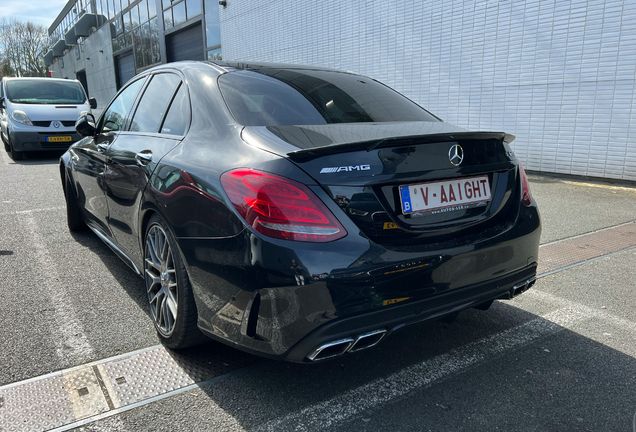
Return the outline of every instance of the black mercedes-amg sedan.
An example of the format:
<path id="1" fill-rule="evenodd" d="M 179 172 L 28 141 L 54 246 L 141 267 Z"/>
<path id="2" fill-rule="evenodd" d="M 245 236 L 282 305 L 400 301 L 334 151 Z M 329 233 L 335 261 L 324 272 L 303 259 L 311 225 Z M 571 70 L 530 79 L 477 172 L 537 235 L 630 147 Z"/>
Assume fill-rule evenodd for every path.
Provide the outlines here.
<path id="1" fill-rule="evenodd" d="M 425 320 L 450 317 L 467 308 L 487 309 L 495 299 L 509 299 L 528 289 L 535 281 L 540 231 L 539 214 L 522 167 L 509 145 L 514 136 L 501 132 L 474 132 L 450 125 L 392 89 L 368 77 L 352 73 L 316 67 L 265 63 L 183 62 L 159 66 L 138 75 L 119 91 L 97 122 L 89 113 L 77 120 L 76 129 L 83 137 L 60 158 L 60 173 L 66 199 L 69 228 L 74 231 L 88 227 L 145 280 L 150 311 L 160 338 L 168 348 L 184 348 L 211 338 L 257 355 L 297 362 L 317 361 L 372 347 L 394 331 Z"/>

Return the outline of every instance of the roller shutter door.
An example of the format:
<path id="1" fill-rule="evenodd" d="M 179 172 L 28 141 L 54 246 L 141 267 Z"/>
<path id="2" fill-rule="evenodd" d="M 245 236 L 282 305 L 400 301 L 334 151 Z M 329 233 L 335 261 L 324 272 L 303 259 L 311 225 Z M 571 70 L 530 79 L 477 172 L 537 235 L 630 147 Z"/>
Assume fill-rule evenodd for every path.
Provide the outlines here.
<path id="1" fill-rule="evenodd" d="M 199 24 L 189 28 L 170 35 L 168 36 L 167 41 L 168 61 L 171 62 L 186 60 L 204 60 L 204 54 L 203 35 L 200 23 Z"/>
<path id="2" fill-rule="evenodd" d="M 135 76 L 135 68 L 134 57 L 132 51 L 128 54 L 116 57 L 117 71 L 117 88 L 119 89 L 127 82 Z"/>

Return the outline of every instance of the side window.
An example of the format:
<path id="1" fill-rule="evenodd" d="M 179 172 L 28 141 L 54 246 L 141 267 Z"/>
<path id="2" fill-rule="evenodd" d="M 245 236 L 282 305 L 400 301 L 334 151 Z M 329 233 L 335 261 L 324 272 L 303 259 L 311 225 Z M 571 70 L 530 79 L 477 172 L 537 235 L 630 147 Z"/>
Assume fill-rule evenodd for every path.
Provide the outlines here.
<path id="1" fill-rule="evenodd" d="M 162 120 L 168 107 L 171 98 L 181 79 L 176 75 L 168 73 L 162 73 L 154 76 L 144 92 L 132 120 L 130 126 L 130 130 L 136 132 L 144 132 L 157 133 Z"/>
<path id="2" fill-rule="evenodd" d="M 190 121 L 190 107 L 187 93 L 186 86 L 182 84 L 179 89 L 168 111 L 168 113 L 161 129 L 161 133 L 164 134 L 183 136 Z"/>
<path id="3" fill-rule="evenodd" d="M 137 94 L 146 79 L 144 78 L 131 83 L 112 103 L 104 114 L 102 122 L 101 132 L 108 132 L 121 130 L 127 115 L 134 101 Z"/>

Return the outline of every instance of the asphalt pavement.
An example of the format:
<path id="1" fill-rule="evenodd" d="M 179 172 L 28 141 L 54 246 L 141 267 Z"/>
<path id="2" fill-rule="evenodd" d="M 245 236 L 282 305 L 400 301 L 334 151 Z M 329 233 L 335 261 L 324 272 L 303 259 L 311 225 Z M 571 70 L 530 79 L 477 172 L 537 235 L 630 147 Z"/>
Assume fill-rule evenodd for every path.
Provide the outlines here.
<path id="1" fill-rule="evenodd" d="M 636 238 L 630 247 L 541 278 L 531 290 L 511 301 L 497 301 L 489 311 L 465 310 L 454 323 L 427 322 L 397 332 L 376 347 L 329 362 L 302 365 L 260 360 L 241 353 L 233 360 L 244 366 L 196 385 L 136 404 L 132 409 L 108 411 L 72 430 L 81 431 L 452 431 L 632 431 L 636 405 Z M 3 151 L 0 155 L 0 324 L 4 330 L 0 343 L 0 387 L 159 345 L 146 306 L 143 282 L 92 233 L 70 234 L 66 227 L 64 202 L 57 162 L 58 154 L 40 154 L 15 163 Z M 636 187 L 531 175 L 531 191 L 539 204 L 543 222 L 542 251 L 554 243 L 636 221 Z M 228 355 L 228 349 L 209 344 L 190 353 L 202 362 L 211 362 Z M 3 403 L 0 399 L 0 432 L 14 432 L 2 429 Z"/>

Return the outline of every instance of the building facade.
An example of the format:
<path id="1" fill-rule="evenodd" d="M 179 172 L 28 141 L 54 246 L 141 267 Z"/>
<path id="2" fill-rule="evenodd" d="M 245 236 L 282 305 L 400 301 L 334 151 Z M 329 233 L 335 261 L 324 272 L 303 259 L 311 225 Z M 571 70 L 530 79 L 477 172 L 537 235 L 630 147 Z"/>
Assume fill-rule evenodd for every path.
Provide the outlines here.
<path id="1" fill-rule="evenodd" d="M 447 121 L 469 129 L 504 131 L 516 135 L 514 150 L 529 170 L 636 181 L 636 2 L 620 0 L 398 0 L 393 2 L 369 0 L 297 0 L 290 2 L 255 0 L 234 0 L 220 13 L 224 58 L 283 62 L 325 66 L 358 72 L 383 81 Z"/>
<path id="2" fill-rule="evenodd" d="M 99 114 L 121 86 L 136 74 L 158 64 L 182 60 L 221 59 L 221 49 L 219 19 L 219 0 L 69 0 L 49 29 L 49 34 L 53 48 L 45 57 L 45 62 L 50 65 L 52 76 L 80 80 L 91 97 L 96 97 L 99 107 L 95 112 Z"/>
<path id="3" fill-rule="evenodd" d="M 631 0 L 400 0 L 390 2 L 375 0 L 297 0 L 290 2 L 262 0 L 71 0 L 51 27 L 52 42 L 57 43 L 82 19 L 81 11 L 97 16 L 97 23 L 88 37 L 79 37 L 73 46 L 73 37 L 87 32 L 79 26 L 64 50 L 54 47 L 52 64 L 53 76 L 73 78 L 86 76 L 88 90 L 102 107 L 126 79 L 152 65 L 188 58 L 221 58 L 229 60 L 282 62 L 324 66 L 354 71 L 385 82 L 443 119 L 468 129 L 503 131 L 517 135 L 513 147 L 528 170 L 636 181 L 636 5 Z"/>

